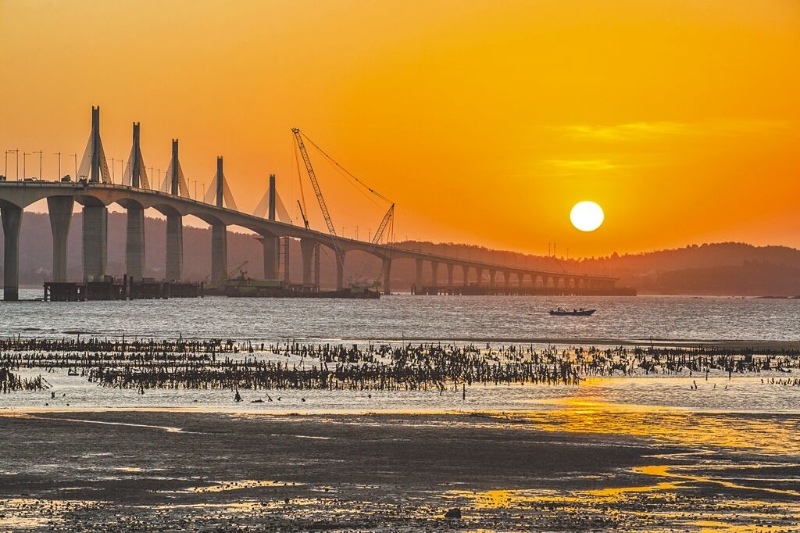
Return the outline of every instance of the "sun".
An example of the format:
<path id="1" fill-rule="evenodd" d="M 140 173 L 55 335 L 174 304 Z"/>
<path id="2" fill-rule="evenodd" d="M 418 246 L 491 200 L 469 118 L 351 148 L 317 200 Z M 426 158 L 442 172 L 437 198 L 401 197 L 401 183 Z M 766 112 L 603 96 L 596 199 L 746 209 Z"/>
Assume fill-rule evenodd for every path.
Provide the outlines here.
<path id="1" fill-rule="evenodd" d="M 570 219 L 573 225 L 579 230 L 586 232 L 590 232 L 595 230 L 603 223 L 604 217 L 604 213 L 602 209 L 597 203 L 590 201 L 583 201 L 576 204 L 572 209 L 570 215 Z"/>

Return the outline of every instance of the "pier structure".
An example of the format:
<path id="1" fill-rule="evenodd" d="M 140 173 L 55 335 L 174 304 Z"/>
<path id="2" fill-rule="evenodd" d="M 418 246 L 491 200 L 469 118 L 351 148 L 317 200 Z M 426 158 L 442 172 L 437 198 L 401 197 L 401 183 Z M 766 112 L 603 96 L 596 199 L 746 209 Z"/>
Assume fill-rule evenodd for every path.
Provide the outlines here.
<path id="1" fill-rule="evenodd" d="M 290 240 L 300 240 L 303 285 L 319 287 L 321 246 L 329 248 L 336 256 L 336 287 L 342 290 L 347 270 L 346 255 L 355 251 L 371 254 L 382 262 L 381 276 L 382 290 L 386 295 L 392 292 L 392 264 L 396 261 L 416 261 L 415 294 L 523 294 L 532 293 L 610 294 L 631 293 L 616 287 L 616 278 L 564 272 L 552 272 L 433 254 L 378 242 L 361 241 L 292 224 L 276 190 L 274 174 L 270 178 L 262 213 L 251 214 L 238 211 L 224 173 L 222 156 L 217 158 L 216 174 L 203 200 L 190 197 L 178 157 L 178 140 L 172 139 L 172 160 L 159 190 L 151 189 L 141 152 L 139 123 L 134 123 L 132 149 L 121 185 L 114 183 L 109 175 L 100 133 L 99 108 L 93 107 L 91 133 L 76 179 L 65 178 L 58 181 L 0 181 L 0 209 L 4 239 L 4 300 L 13 301 L 19 298 L 19 234 L 25 207 L 41 200 L 47 200 L 53 237 L 52 282 L 67 282 L 67 237 L 75 201 L 83 207 L 83 282 L 104 280 L 106 275 L 108 205 L 117 204 L 127 210 L 126 241 L 126 276 L 134 280 L 142 280 L 144 264 L 144 210 L 153 208 L 165 216 L 167 222 L 166 281 L 181 282 L 183 266 L 183 217 L 191 215 L 211 225 L 211 285 L 224 285 L 227 278 L 227 231 L 230 226 L 242 227 L 258 235 L 263 251 L 265 280 L 282 278 L 289 285 L 288 253 Z"/>
<path id="2" fill-rule="evenodd" d="M 144 270 L 145 256 L 144 207 L 134 200 L 127 200 L 124 206 L 127 212 L 125 260 L 127 275 L 134 279 L 142 279 Z M 133 123 L 133 141 L 131 153 L 128 162 L 128 170 L 125 174 L 125 184 L 135 188 L 149 189 L 148 179 L 146 174 L 144 162 L 140 147 L 140 123 Z"/>

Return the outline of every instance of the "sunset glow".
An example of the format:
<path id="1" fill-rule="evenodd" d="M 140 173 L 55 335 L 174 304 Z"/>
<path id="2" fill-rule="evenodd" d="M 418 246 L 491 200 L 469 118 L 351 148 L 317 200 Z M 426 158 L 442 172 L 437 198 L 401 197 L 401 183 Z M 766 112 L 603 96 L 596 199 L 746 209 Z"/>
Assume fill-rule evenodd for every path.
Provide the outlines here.
<path id="1" fill-rule="evenodd" d="M 457 242 L 542 254 L 553 241 L 576 257 L 651 250 L 707 242 L 732 241 L 800 247 L 800 177 L 800 103 L 800 3 L 783 1 L 563 1 L 259 2 L 91 0 L 56 2 L 8 0 L 0 2 L 0 56 L 4 82 L 0 88 L 0 143 L 8 176 L 38 175 L 41 150 L 43 178 L 56 179 L 60 156 L 61 174 L 72 173 L 74 153 L 79 159 L 89 135 L 91 105 L 101 106 L 104 149 L 119 181 L 131 144 L 131 122 L 141 122 L 143 156 L 149 172 L 162 176 L 170 160 L 170 140 L 180 138 L 182 166 L 191 190 L 207 188 L 215 172 L 215 157 L 224 155 L 227 178 L 240 209 L 251 212 L 264 194 L 270 172 L 276 174 L 280 193 L 296 224 L 302 224 L 296 207 L 300 191 L 290 128 L 297 126 L 345 168 L 398 205 L 394 238 Z M 349 238 L 375 231 L 387 206 L 371 204 L 318 154 L 311 153 L 335 224 Z M 587 196 L 614 214 L 597 233 L 576 232 L 563 213 Z M 308 209 L 312 228 L 326 228 L 318 209 Z"/>

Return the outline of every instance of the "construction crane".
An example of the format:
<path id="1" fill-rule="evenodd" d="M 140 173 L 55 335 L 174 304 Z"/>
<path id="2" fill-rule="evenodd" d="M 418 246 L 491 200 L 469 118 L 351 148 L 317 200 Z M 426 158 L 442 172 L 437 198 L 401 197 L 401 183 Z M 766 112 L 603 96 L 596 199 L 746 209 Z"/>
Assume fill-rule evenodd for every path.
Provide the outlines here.
<path id="1" fill-rule="evenodd" d="M 309 221 L 308 221 L 307 217 L 306 217 L 301 204 L 299 200 L 297 202 L 300 212 L 303 221 L 306 229 L 310 229 Z"/>
<path id="2" fill-rule="evenodd" d="M 384 216 L 380 224 L 378 229 L 372 239 L 371 242 L 372 245 L 377 245 L 380 241 L 386 229 L 393 220 L 394 214 L 394 208 L 396 204 L 392 203 L 389 209 Z"/>
<path id="3" fill-rule="evenodd" d="M 231 279 L 242 271 L 242 268 L 250 262 L 246 260 L 236 265 L 233 269 L 226 273 L 226 280 Z M 204 282 L 207 282 L 210 278 L 212 274 L 208 274 L 208 275 L 204 277 Z M 246 274 L 246 270 L 244 273 Z"/>
<path id="4" fill-rule="evenodd" d="M 331 236 L 336 237 L 337 235 L 328 210 L 308 154 L 302 139 L 299 128 L 293 128 L 292 131 L 306 167 L 307 172 L 311 181 L 324 218 Z"/>
<path id="5" fill-rule="evenodd" d="M 302 156 L 308 175 L 313 187 L 330 235 L 335 253 L 336 259 L 342 269 L 344 255 L 338 246 L 337 235 L 315 173 L 303 140 L 303 136 L 298 128 L 291 128 L 299 151 Z M 345 169 L 310 139 L 305 137 L 334 167 L 377 197 L 391 204 L 380 223 L 378 229 L 371 240 L 371 249 L 379 243 L 387 228 L 393 224 L 395 204 L 379 193 L 365 184 Z M 297 201 L 307 230 L 309 226 L 301 204 Z M 299 161 L 298 163 L 298 174 L 299 172 Z M 301 184 L 301 195 L 302 193 L 302 182 Z"/>
<path id="6" fill-rule="evenodd" d="M 235 276 L 239 274 L 246 274 L 246 271 L 241 270 L 250 262 L 246 260 L 241 263 L 235 266 L 232 270 L 227 273 L 226 279 L 231 279 Z"/>

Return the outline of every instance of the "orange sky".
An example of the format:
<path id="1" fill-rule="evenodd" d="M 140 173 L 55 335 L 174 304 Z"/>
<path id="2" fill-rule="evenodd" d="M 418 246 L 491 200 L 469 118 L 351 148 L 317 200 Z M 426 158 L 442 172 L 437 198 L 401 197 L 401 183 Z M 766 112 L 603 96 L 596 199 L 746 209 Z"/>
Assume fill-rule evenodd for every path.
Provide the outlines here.
<path id="1" fill-rule="evenodd" d="M 552 241 L 572 257 L 643 251 L 719 240 L 800 246 L 800 3 L 794 0 L 712 1 L 388 1 L 74 1 L 0 0 L 0 150 L 44 151 L 44 178 L 55 179 L 58 151 L 62 152 L 62 173 L 73 173 L 72 153 L 82 154 L 89 134 L 91 105 L 101 105 L 101 132 L 108 160 L 128 158 L 132 121 L 141 121 L 145 165 L 164 172 L 170 159 L 170 138 L 180 138 L 182 167 L 191 186 L 210 183 L 217 155 L 225 156 L 225 172 L 240 209 L 251 212 L 263 194 L 269 172 L 277 174 L 279 191 L 293 215 L 299 191 L 290 128 L 297 126 L 348 170 L 398 204 L 395 237 L 458 242 L 544 254 Z M 387 206 L 371 204 L 311 152 L 337 230 L 351 237 L 375 230 Z M 570 206 L 581 200 L 595 200 L 605 209 L 606 223 L 595 233 L 582 234 L 569 223 Z M 305 176 L 305 192 L 313 228 L 325 228 Z M 38 175 L 38 154 L 26 157 L 27 175 Z M 14 155 L 9 154 L 9 176 L 15 178 Z"/>

